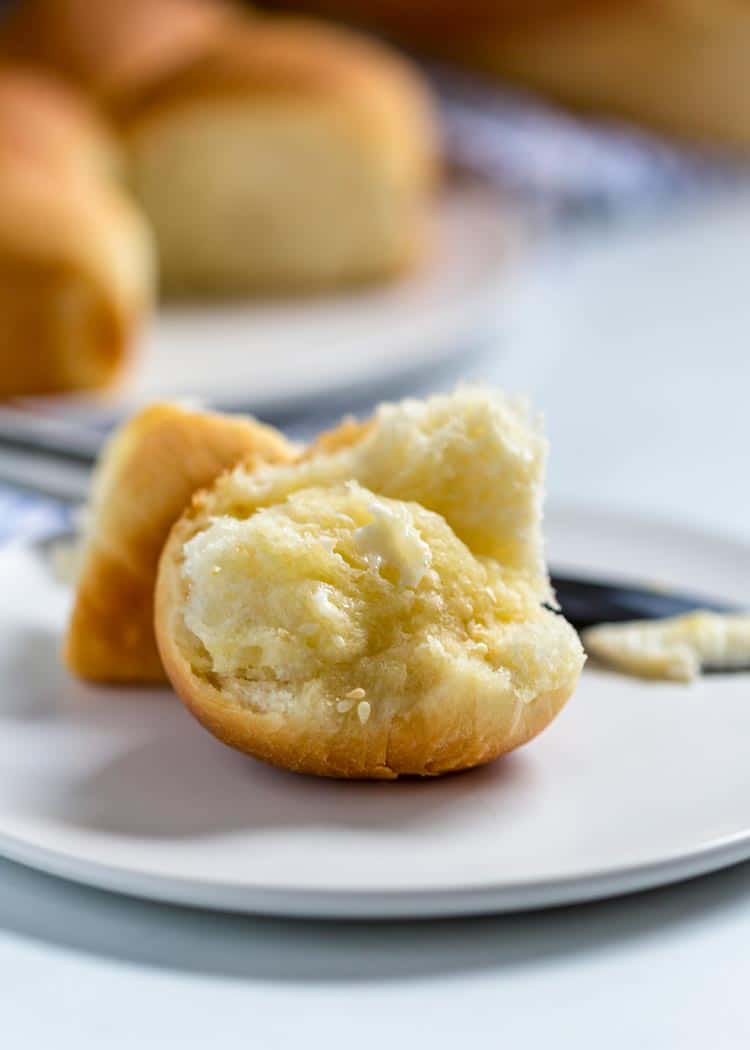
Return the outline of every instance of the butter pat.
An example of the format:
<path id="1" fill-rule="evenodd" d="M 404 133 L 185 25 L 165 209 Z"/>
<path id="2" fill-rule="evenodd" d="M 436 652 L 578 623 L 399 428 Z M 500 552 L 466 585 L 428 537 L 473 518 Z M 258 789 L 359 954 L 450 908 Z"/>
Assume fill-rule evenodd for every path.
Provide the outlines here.
<path id="1" fill-rule="evenodd" d="M 373 501 L 368 508 L 373 520 L 355 531 L 355 546 L 376 572 L 390 568 L 396 572 L 400 586 L 412 589 L 416 588 L 431 565 L 431 554 L 429 546 L 424 542 L 413 524 L 399 515 L 395 509 L 380 501 Z"/>
<path id="2" fill-rule="evenodd" d="M 655 621 L 635 621 L 618 624 L 605 624 L 584 630 L 582 637 L 586 651 L 596 659 L 625 673 L 642 677 L 687 682 L 694 680 L 704 667 L 720 670 L 732 670 L 750 666 L 750 614 L 717 614 L 702 610 L 682 616 Z"/>

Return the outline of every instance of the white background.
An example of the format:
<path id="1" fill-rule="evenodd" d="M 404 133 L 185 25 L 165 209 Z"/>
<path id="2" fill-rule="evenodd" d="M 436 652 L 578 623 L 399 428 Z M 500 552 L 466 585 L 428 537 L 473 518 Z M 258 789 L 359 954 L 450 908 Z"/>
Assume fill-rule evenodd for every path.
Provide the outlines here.
<path id="1" fill-rule="evenodd" d="M 535 915 L 435 923 L 378 925 L 309 923 L 215 915 L 137 902 L 84 889 L 0 861 L 0 1018 L 2 1045 L 10 1047 L 260 1047 L 410 1046 L 453 1047 L 467 1042 L 625 1050 L 672 1047 L 719 1050 L 750 1045 L 750 868 L 746 866 L 667 890 L 619 901 Z M 743 203 L 695 218 L 679 217 L 661 224 L 560 247 L 520 280 L 514 305 L 507 310 L 504 341 L 496 359 L 467 363 L 465 369 L 529 393 L 546 414 L 553 445 L 550 482 L 552 499 L 635 509 L 690 520 L 747 537 L 750 530 L 750 484 L 748 480 L 750 361 L 750 208 Z"/>

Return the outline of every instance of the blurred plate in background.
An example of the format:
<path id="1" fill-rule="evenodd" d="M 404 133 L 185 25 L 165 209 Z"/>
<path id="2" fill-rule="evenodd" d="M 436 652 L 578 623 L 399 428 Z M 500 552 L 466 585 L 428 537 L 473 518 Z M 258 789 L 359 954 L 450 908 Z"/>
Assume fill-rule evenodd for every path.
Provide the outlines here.
<path id="1" fill-rule="evenodd" d="M 373 386 L 413 375 L 477 344 L 496 323 L 510 264 L 520 245 L 520 224 L 497 191 L 476 182 L 446 188 L 438 204 L 435 245 L 426 265 L 413 274 L 392 283 L 333 296 L 213 305 L 173 305 L 161 309 L 146 338 L 141 357 L 125 387 L 106 400 L 76 396 L 34 400 L 34 406 L 74 413 L 78 418 L 117 415 L 140 403 L 161 398 L 195 398 L 210 404 L 269 412 L 297 408 L 302 402 Z"/>

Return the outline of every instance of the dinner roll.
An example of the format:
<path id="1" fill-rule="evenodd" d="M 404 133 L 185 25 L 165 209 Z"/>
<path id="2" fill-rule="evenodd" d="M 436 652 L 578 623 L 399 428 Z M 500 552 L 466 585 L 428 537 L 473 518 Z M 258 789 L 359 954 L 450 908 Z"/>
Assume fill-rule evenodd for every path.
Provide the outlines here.
<path id="1" fill-rule="evenodd" d="M 140 214 L 113 182 L 116 150 L 83 103 L 52 81 L 15 69 L 0 68 L 0 317 L 0 397 L 89 389 L 108 385 L 119 376 L 151 304 L 154 262 L 151 235 Z"/>
<path id="2" fill-rule="evenodd" d="M 421 255 L 425 241 L 429 192 L 435 169 L 435 138 L 428 94 L 413 69 L 385 48 L 347 32 L 300 19 L 253 19 L 225 36 L 223 44 L 145 93 L 122 123 L 131 162 L 131 185 L 153 227 L 159 248 L 163 286 L 167 292 L 193 295 L 308 290 L 384 277 L 403 269 Z"/>
<path id="3" fill-rule="evenodd" d="M 479 0 L 422 0 L 407 4 L 392 0 L 274 0 L 273 5 L 328 14 L 378 28 L 417 50 L 479 70 L 542 93 L 578 109 L 620 116 L 699 143 L 716 144 L 744 151 L 750 148 L 750 103 L 748 99 L 748 54 L 750 50 L 750 6 L 737 0 Z"/>
<path id="4" fill-rule="evenodd" d="M 470 34 L 455 52 L 462 60 L 581 109 L 614 114 L 702 144 L 726 146 L 743 151 L 750 148 L 750 103 L 748 99 L 748 54 L 750 50 L 750 7 L 732 0 L 637 0 L 631 3 L 611 0 L 601 4 L 585 3 L 561 8 L 544 18 L 488 32 Z M 454 44 L 443 49 L 453 54 Z"/>
<path id="5" fill-rule="evenodd" d="M 163 681 L 164 675 L 154 640 L 153 598 L 158 557 L 171 527 L 199 487 L 209 484 L 220 472 L 244 458 L 247 468 L 259 459 L 273 462 L 291 459 L 295 451 L 277 431 L 254 420 L 191 410 L 175 404 L 157 403 L 141 411 L 118 430 L 104 448 L 94 478 L 80 558 L 80 572 L 65 645 L 65 661 L 76 675 L 94 681 L 136 683 Z"/>
<path id="6" fill-rule="evenodd" d="M 152 228 L 160 261 L 160 285 L 166 294 L 221 297 L 262 293 L 309 292 L 384 278 L 402 271 L 421 257 L 429 238 L 429 200 L 436 167 L 435 121 L 426 84 L 416 69 L 386 46 L 318 22 L 287 17 L 269 18 L 215 0 L 111 0 L 105 5 L 76 0 L 31 0 L 12 12 L 0 30 L 0 52 L 55 71 L 94 99 L 119 132 L 128 158 L 128 183 Z"/>
<path id="7" fill-rule="evenodd" d="M 546 442 L 523 404 L 499 394 L 469 389 L 451 395 L 381 407 L 369 427 L 347 425 L 343 440 L 328 439 L 315 454 L 289 465 L 234 468 L 196 499 L 171 532 L 160 561 L 156 599 L 156 636 L 167 674 L 187 707 L 211 732 L 230 746 L 295 771 L 345 778 L 392 778 L 402 774 L 433 775 L 479 765 L 530 740 L 552 720 L 574 690 L 584 659 L 578 637 L 563 618 L 543 605 L 551 596 L 544 563 L 540 521 Z"/>

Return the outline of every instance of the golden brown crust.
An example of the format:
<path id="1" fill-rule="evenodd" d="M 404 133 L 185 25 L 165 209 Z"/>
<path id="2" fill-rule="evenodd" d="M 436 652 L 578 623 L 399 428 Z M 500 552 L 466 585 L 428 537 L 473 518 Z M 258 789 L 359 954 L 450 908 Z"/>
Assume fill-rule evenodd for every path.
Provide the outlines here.
<path id="1" fill-rule="evenodd" d="M 86 0 L 28 0 L 5 19 L 0 38 L 0 57 L 42 66 L 82 86 L 115 114 L 135 121 L 147 113 L 182 101 L 236 93 L 246 97 L 280 94 L 300 98 L 320 96 L 352 102 L 360 108 L 369 104 L 373 115 L 402 123 L 419 120 L 424 138 L 434 138 L 433 120 L 422 79 L 393 51 L 357 34 L 304 18 L 251 16 L 220 0 L 108 0 L 108 4 L 93 4 Z"/>
<path id="2" fill-rule="evenodd" d="M 730 0 L 715 0 L 710 5 L 692 0 L 640 0 L 636 3 L 593 7 L 551 20 L 533 30 L 520 27 L 513 33 L 471 37 L 455 53 L 460 60 L 550 96 L 567 105 L 586 111 L 614 114 L 696 142 L 747 150 L 750 146 L 750 108 L 746 103 L 747 55 L 750 44 L 750 8 Z"/>
<path id="3" fill-rule="evenodd" d="M 107 682 L 156 682 L 164 680 L 153 631 L 153 595 L 159 554 L 170 529 L 197 489 L 210 483 L 222 471 L 243 458 L 275 462 L 291 459 L 295 452 L 281 434 L 250 419 L 191 411 L 172 404 L 155 404 L 144 410 L 125 425 L 104 453 L 92 495 L 91 519 L 65 649 L 65 659 L 71 671 L 86 679 Z"/>
<path id="4" fill-rule="evenodd" d="M 212 99 L 240 98 L 248 102 L 276 99 L 305 107 L 318 103 L 354 115 L 357 134 L 398 152 L 400 166 L 417 187 L 427 188 L 436 176 L 438 152 L 436 122 L 431 99 L 425 84 L 412 65 L 388 49 L 355 33 L 301 17 L 257 18 L 231 27 L 215 45 L 192 63 L 152 84 L 151 88 L 140 93 L 120 115 L 127 131 L 132 135 L 151 124 L 166 120 L 172 111 L 194 103 L 201 106 Z"/>
<path id="5" fill-rule="evenodd" d="M 233 5 L 216 0 L 109 0 L 105 3 L 88 0 L 23 0 L 5 20 L 0 37 L 0 54 L 47 68 L 76 83 L 109 107 L 116 107 L 149 84 L 191 62 L 205 51 L 235 16 Z"/>
<path id="6" fill-rule="evenodd" d="M 573 693 L 577 678 L 554 691 L 498 708 L 485 704 L 481 696 L 456 700 L 443 696 L 439 702 L 419 702 L 399 716 L 380 722 L 373 718 L 363 727 L 356 718 L 328 733 L 312 719 L 289 712 L 264 711 L 230 698 L 192 668 L 179 642 L 185 631 L 180 621 L 185 592 L 180 576 L 181 550 L 194 531 L 200 504 L 175 525 L 164 548 L 159 567 L 155 607 L 157 641 L 163 664 L 173 687 L 190 712 L 209 731 L 228 746 L 279 767 L 306 774 L 345 779 L 394 779 L 402 775 L 435 776 L 484 764 L 530 741 L 552 721 Z"/>
<path id="7" fill-rule="evenodd" d="M 352 416 L 346 416 L 336 427 L 319 434 L 302 453 L 301 459 L 312 459 L 320 455 L 330 455 L 356 444 L 365 438 L 375 425 L 374 417 L 364 420 L 358 420 Z"/>
<path id="8" fill-rule="evenodd" d="M 437 133 L 432 101 L 424 83 L 410 63 L 399 58 L 392 50 L 349 31 L 302 18 L 258 18 L 233 27 L 200 58 L 142 92 L 134 106 L 130 107 L 125 124 L 131 133 L 150 123 L 162 121 L 173 108 L 214 99 L 237 97 L 247 100 L 285 100 L 304 107 L 319 103 L 355 113 L 357 134 L 383 144 L 381 148 L 398 148 L 400 166 L 417 187 L 430 187 L 437 170 Z"/>
<path id="9" fill-rule="evenodd" d="M 4 319 L 0 336 L 0 398 L 40 395 L 103 389 L 118 383 L 130 361 L 142 318 L 139 313 L 132 314 L 99 290 L 77 269 L 63 264 L 27 264 L 24 260 L 0 258 L 0 315 Z"/>
<path id="10" fill-rule="evenodd" d="M 150 222 L 160 252 L 162 289 L 168 294 L 223 296 L 304 291 L 378 281 L 408 269 L 423 258 L 430 236 L 429 197 L 436 170 L 436 130 L 428 93 L 418 73 L 389 49 L 348 32 L 303 19 L 255 17 L 219 0 L 115 0 L 102 5 L 80 0 L 30 0 L 9 16 L 0 35 L 0 55 L 42 66 L 73 82 L 101 104 L 123 133 L 130 160 L 130 187 Z M 225 176 L 206 160 L 217 151 L 226 158 Z M 325 235 L 338 222 L 340 236 Z M 300 180 L 297 169 L 307 171 L 307 180 Z"/>
<path id="11" fill-rule="evenodd" d="M 77 92 L 71 90 L 61 81 L 28 66 L 0 65 L 0 154 L 27 158 L 29 162 L 57 169 L 66 175 L 80 174 L 84 176 L 111 175 L 119 166 L 119 151 L 114 138 L 95 112 Z"/>
<path id="12" fill-rule="evenodd" d="M 699 143 L 717 144 L 744 151 L 750 148 L 750 107 L 746 104 L 747 56 L 750 46 L 750 8 L 738 0 L 531 0 L 525 4 L 515 0 L 442 0 L 405 4 L 392 0 L 277 0 L 277 6 L 295 6 L 376 27 L 410 46 L 449 61 L 518 83 L 580 110 L 620 116 Z"/>
<path id="13" fill-rule="evenodd" d="M 115 165 L 112 142 L 82 101 L 54 81 L 20 69 L 0 68 L 0 313 L 4 319 L 0 333 L 0 397 L 103 387 L 119 376 L 130 354 L 135 335 L 150 307 L 153 283 L 153 250 L 150 234 L 138 213 L 116 186 L 111 176 Z"/>
<path id="14" fill-rule="evenodd" d="M 407 61 L 392 50 L 356 33 L 309 19 L 287 16 L 283 17 L 260 17 L 232 26 L 202 55 L 169 76 L 163 76 L 137 98 L 136 118 L 166 106 L 193 99 L 240 95 L 244 98 L 284 96 L 308 100 L 322 97 L 371 109 L 373 115 L 385 115 L 403 127 L 409 120 L 419 120 L 425 137 L 434 135 L 431 106 L 422 80 Z"/>

